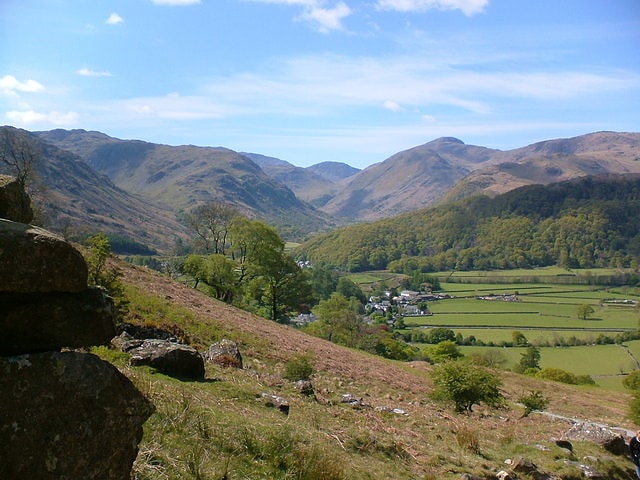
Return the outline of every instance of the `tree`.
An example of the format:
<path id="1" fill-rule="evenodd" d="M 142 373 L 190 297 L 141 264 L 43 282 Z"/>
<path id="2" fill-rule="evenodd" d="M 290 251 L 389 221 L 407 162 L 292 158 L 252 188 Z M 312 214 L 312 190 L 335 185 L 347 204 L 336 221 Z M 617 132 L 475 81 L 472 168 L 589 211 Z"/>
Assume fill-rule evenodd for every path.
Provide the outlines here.
<path id="1" fill-rule="evenodd" d="M 366 297 L 359 286 L 351 280 L 345 277 L 341 277 L 338 281 L 336 288 L 336 292 L 340 293 L 346 298 L 356 297 L 363 305 L 367 302 Z"/>
<path id="2" fill-rule="evenodd" d="M 320 318 L 318 326 L 322 336 L 330 341 L 343 344 L 352 347 L 356 346 L 361 332 L 365 324 L 363 319 L 357 312 L 360 305 L 357 300 L 350 300 L 346 298 L 341 294 L 336 292 L 329 297 L 329 299 L 321 301 L 314 309 L 314 313 Z"/>
<path id="3" fill-rule="evenodd" d="M 232 207 L 222 202 L 209 202 L 193 209 L 185 218 L 185 222 L 187 226 L 195 234 L 195 243 L 197 249 L 206 253 L 225 254 L 228 244 L 228 238 L 232 222 L 240 214 Z"/>
<path id="4" fill-rule="evenodd" d="M 525 346 L 528 345 L 528 341 L 526 337 L 522 332 L 518 331 L 513 331 L 512 334 L 513 347 L 521 346 Z"/>
<path id="5" fill-rule="evenodd" d="M 434 346 L 429 349 L 429 354 L 435 361 L 440 362 L 451 360 L 455 360 L 463 356 L 455 342 L 447 340 L 441 342 Z"/>
<path id="6" fill-rule="evenodd" d="M 446 341 L 455 341 L 456 336 L 454 331 L 448 328 L 444 327 L 437 327 L 429 330 L 427 336 L 427 343 L 436 344 Z"/>
<path id="7" fill-rule="evenodd" d="M 521 372 L 523 372 L 529 369 L 538 369 L 540 368 L 539 364 L 541 356 L 540 349 L 534 346 L 529 346 L 524 353 L 522 353 L 519 363 L 519 367 Z"/>
<path id="8" fill-rule="evenodd" d="M 534 411 L 541 411 L 546 409 L 549 403 L 549 399 L 543 395 L 541 391 L 535 390 L 526 395 L 521 396 L 518 400 L 525 408 L 523 415 L 523 417 L 527 417 L 531 413 Z"/>
<path id="9" fill-rule="evenodd" d="M 431 374 L 435 387 L 432 395 L 435 399 L 452 402 L 457 412 L 471 411 L 474 404 L 484 403 L 492 407 L 500 407 L 504 405 L 504 397 L 500 390 L 502 383 L 498 376 L 478 367 L 461 362 L 450 361 L 436 367 Z"/>
<path id="10" fill-rule="evenodd" d="M 28 182 L 32 180 L 35 173 L 36 165 L 40 157 L 40 152 L 34 144 L 28 137 L 26 133 L 17 129 L 9 128 L 3 128 L 0 143 L 0 163 L 4 164 L 8 168 L 11 175 L 15 176 L 20 185 L 25 188 Z"/>
<path id="11" fill-rule="evenodd" d="M 576 308 L 577 315 L 579 319 L 585 320 L 590 317 L 589 316 L 595 312 L 594 308 L 591 305 L 587 304 L 580 304 L 582 305 L 578 305 L 577 310 Z"/>

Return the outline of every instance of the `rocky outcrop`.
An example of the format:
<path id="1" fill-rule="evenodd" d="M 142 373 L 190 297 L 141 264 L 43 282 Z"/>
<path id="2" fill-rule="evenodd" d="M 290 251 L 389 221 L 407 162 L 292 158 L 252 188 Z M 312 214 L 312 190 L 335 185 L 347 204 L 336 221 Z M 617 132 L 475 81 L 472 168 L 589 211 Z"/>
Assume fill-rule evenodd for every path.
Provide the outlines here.
<path id="1" fill-rule="evenodd" d="M 101 289 L 87 287 L 87 267 L 81 254 L 63 239 L 43 229 L 15 221 L 29 218 L 6 206 L 8 195 L 0 193 L 0 213 L 12 217 L 0 220 L 0 358 L 0 388 L 2 403 L 0 410 L 0 479 L 68 479 L 121 480 L 128 479 L 142 434 L 142 425 L 154 408 L 125 376 L 110 364 L 91 354 L 59 350 L 70 347 L 85 347 L 108 343 L 115 333 L 112 301 Z"/>
<path id="2" fill-rule="evenodd" d="M 87 267 L 82 255 L 70 244 L 56 235 L 38 227 L 0 219 L 0 287 L 0 291 L 25 293 L 32 292 L 78 292 L 87 288 Z"/>
<path id="3" fill-rule="evenodd" d="M 601 446 L 609 452 L 618 455 L 627 455 L 628 448 L 624 438 L 621 434 L 605 426 L 587 422 L 576 422 L 563 436 L 563 440 L 592 442 Z"/>
<path id="4" fill-rule="evenodd" d="M 132 340 L 124 343 L 121 349 L 131 355 L 131 365 L 148 365 L 167 375 L 184 379 L 203 380 L 205 375 L 204 361 L 202 357 L 195 348 L 185 345 L 158 339 L 148 339 L 144 340 Z"/>
<path id="5" fill-rule="evenodd" d="M 115 367 L 93 355 L 74 352 L 48 352 L 0 358 L 0 390 L 3 398 L 0 413 L 0 458 L 11 461 L 0 461 L 0 479 L 50 478 L 122 480 L 128 478 L 137 453 L 137 446 L 142 437 L 142 424 L 153 411 L 153 406 Z"/>
<path id="6" fill-rule="evenodd" d="M 8 219 L 13 221 L 27 224 L 33 221 L 33 214 L 30 199 L 16 178 L 4 175 L 0 175 L 0 218 Z"/>

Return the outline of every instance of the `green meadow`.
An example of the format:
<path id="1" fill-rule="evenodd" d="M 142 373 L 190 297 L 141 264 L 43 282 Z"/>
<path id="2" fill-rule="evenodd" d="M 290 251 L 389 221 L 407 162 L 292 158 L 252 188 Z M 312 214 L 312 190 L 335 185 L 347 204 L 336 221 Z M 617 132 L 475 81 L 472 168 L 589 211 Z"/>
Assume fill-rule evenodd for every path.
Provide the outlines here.
<path id="1" fill-rule="evenodd" d="M 514 330 L 521 332 L 532 345 L 541 346 L 541 368 L 555 367 L 580 375 L 591 375 L 601 388 L 621 389 L 624 375 L 640 367 L 640 340 L 626 342 L 622 344 L 598 344 L 598 338 L 603 336 L 614 338 L 622 332 L 635 332 L 640 329 L 640 308 L 636 302 L 640 301 L 640 288 L 590 285 L 590 279 L 616 275 L 620 271 L 615 269 L 602 269 L 567 271 L 556 266 L 542 269 L 489 272 L 460 272 L 435 274 L 440 278 L 442 291 L 454 298 L 429 302 L 429 310 L 433 315 L 404 318 L 406 328 L 419 328 L 446 327 L 465 338 L 472 336 L 486 344 L 502 345 L 512 343 Z M 507 369 L 516 364 L 524 351 L 523 347 L 485 346 L 462 346 L 461 351 L 466 355 L 488 349 L 497 349 L 505 355 Z M 366 283 L 383 280 L 380 271 L 360 275 L 354 281 L 366 279 Z M 594 310 L 584 318 L 580 318 L 578 308 L 587 304 Z M 524 279 L 552 279 L 554 281 L 526 282 Z M 573 346 L 561 346 L 577 342 L 587 345 Z M 559 283 L 566 278 L 569 283 Z"/>

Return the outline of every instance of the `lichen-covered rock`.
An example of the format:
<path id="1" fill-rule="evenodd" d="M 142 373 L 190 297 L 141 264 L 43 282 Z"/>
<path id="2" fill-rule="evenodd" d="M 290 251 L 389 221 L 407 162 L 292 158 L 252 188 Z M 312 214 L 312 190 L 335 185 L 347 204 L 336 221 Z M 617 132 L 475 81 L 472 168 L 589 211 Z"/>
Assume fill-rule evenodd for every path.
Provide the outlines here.
<path id="1" fill-rule="evenodd" d="M 53 350 L 59 350 L 64 347 L 83 347 L 108 344 L 115 334 L 113 302 L 100 288 L 88 288 L 78 293 L 12 293 L 0 292 L 0 355 L 12 355 Z"/>
<path id="2" fill-rule="evenodd" d="M 28 195 L 15 177 L 0 175 L 0 218 L 27 224 L 33 220 L 33 213 L 29 196 Z"/>
<path id="3" fill-rule="evenodd" d="M 242 369 L 243 367 L 243 360 L 237 343 L 231 340 L 224 339 L 219 342 L 212 344 L 207 352 L 204 353 L 204 359 L 208 362 L 216 364 L 221 366 Z"/>
<path id="4" fill-rule="evenodd" d="M 131 354 L 131 365 L 148 365 L 167 375 L 179 378 L 187 379 L 200 380 L 204 379 L 205 373 L 203 358 L 195 348 L 186 345 L 155 339 L 149 339 L 145 340 L 134 340 L 127 342 L 123 345 L 122 350 Z"/>
<path id="5" fill-rule="evenodd" d="M 259 398 L 261 399 L 264 405 L 269 407 L 278 409 L 278 410 L 286 415 L 289 415 L 290 405 L 288 400 L 280 396 L 267 393 L 262 393 Z"/>
<path id="6" fill-rule="evenodd" d="M 3 397 L 0 418 L 0 479 L 73 479 L 118 480 L 128 479 L 142 435 L 142 425 L 154 410 L 153 405 L 115 367 L 93 355 L 74 352 L 49 352 L 9 357 L 0 357 L 0 391 Z"/>
<path id="7" fill-rule="evenodd" d="M 62 238 L 46 230 L 36 227 L 3 219 L 0 219 L 0 275 L 0 291 L 9 292 L 78 292 L 86 289 L 88 275 L 86 263 L 80 252 Z"/>

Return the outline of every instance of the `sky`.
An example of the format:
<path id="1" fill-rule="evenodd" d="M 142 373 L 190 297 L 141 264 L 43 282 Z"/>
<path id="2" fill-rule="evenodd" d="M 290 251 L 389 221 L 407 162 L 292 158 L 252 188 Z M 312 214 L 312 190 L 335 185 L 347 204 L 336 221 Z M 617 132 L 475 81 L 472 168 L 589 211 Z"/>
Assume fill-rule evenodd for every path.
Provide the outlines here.
<path id="1" fill-rule="evenodd" d="M 444 136 L 457 137 L 466 143 L 507 150 L 547 139 L 576 136 L 600 130 L 640 132 L 640 0 L 0 0 L 0 123 L 39 132 L 58 128 L 96 130 L 114 137 L 174 145 L 218 146 L 276 157 L 302 167 L 325 161 L 338 161 L 361 169 L 401 151 Z"/>

